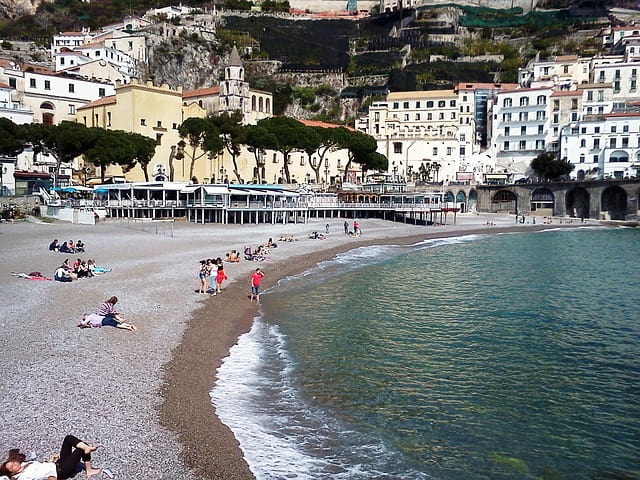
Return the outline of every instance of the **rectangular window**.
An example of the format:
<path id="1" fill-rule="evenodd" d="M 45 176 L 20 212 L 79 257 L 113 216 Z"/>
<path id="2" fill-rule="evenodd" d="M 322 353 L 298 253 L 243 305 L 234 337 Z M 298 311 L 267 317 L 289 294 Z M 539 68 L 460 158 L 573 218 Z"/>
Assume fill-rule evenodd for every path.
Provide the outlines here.
<path id="1" fill-rule="evenodd" d="M 107 112 L 107 127 L 110 127 L 111 125 L 111 112 Z"/>
<path id="2" fill-rule="evenodd" d="M 526 150 L 526 141 L 520 141 L 519 144 L 519 150 Z"/>
<path id="3" fill-rule="evenodd" d="M 404 121 L 409 121 L 409 114 L 404 114 Z"/>
<path id="4" fill-rule="evenodd" d="M 427 120 L 432 120 L 433 118 L 432 113 L 427 113 Z"/>
<path id="5" fill-rule="evenodd" d="M 49 80 L 45 80 L 44 83 L 44 89 L 46 90 L 50 90 L 51 88 L 50 82 Z"/>
<path id="6" fill-rule="evenodd" d="M 375 112 L 374 115 L 374 119 L 377 123 L 380 119 L 380 112 Z"/>
<path id="7" fill-rule="evenodd" d="M 553 123 L 555 124 L 559 123 L 559 114 L 554 114 L 553 117 Z"/>
<path id="8" fill-rule="evenodd" d="M 599 149 L 600 147 L 600 140 L 599 138 L 595 138 L 593 141 L 593 149 Z"/>
<path id="9" fill-rule="evenodd" d="M 600 90 L 598 92 L 598 102 L 603 102 L 604 100 L 604 91 Z"/>
<path id="10" fill-rule="evenodd" d="M 456 116 L 456 112 L 451 112 L 451 119 L 455 120 Z"/>
<path id="11" fill-rule="evenodd" d="M 572 104 L 571 108 L 574 109 L 574 110 L 578 108 L 578 100 L 576 99 L 572 99 Z"/>
<path id="12" fill-rule="evenodd" d="M 538 135 L 542 135 L 544 132 L 544 126 L 542 125 L 538 125 Z"/>
<path id="13" fill-rule="evenodd" d="M 406 109 L 410 108 L 409 107 L 409 102 L 404 102 L 403 104 L 403 108 Z"/>
<path id="14" fill-rule="evenodd" d="M 162 123 L 161 121 L 157 121 L 157 128 L 162 128 Z"/>
<path id="15" fill-rule="evenodd" d="M 593 158 L 593 163 L 598 163 L 599 161 L 599 155 L 594 155 Z"/>
<path id="16" fill-rule="evenodd" d="M 520 135 L 526 135 L 526 126 L 521 126 L 520 131 Z"/>
<path id="17" fill-rule="evenodd" d="M 620 92 L 621 88 L 620 87 L 620 81 L 615 81 L 613 87 L 615 93 Z"/>
<path id="18" fill-rule="evenodd" d="M 440 112 L 439 115 L 439 120 L 444 120 L 444 112 Z"/>
<path id="19" fill-rule="evenodd" d="M 32 78 L 30 80 L 30 87 L 32 88 L 36 88 L 36 79 Z"/>
<path id="20" fill-rule="evenodd" d="M 538 111 L 536 117 L 537 120 L 544 120 L 545 118 L 545 112 L 543 111 Z"/>
<path id="21" fill-rule="evenodd" d="M 75 113 L 75 105 L 71 104 L 69 104 L 68 107 L 68 112 L 70 115 L 74 115 Z"/>
<path id="22" fill-rule="evenodd" d="M 403 153 L 402 152 L 402 143 L 400 142 L 394 142 L 393 145 L 394 149 L 394 153 L 399 154 Z"/>
<path id="23" fill-rule="evenodd" d="M 438 152 L 438 148 L 437 147 L 433 147 L 433 155 L 436 156 L 437 156 Z"/>
<path id="24" fill-rule="evenodd" d="M 572 112 L 571 116 L 571 120 L 573 121 L 577 121 L 578 119 L 578 113 L 576 112 Z"/>
<path id="25" fill-rule="evenodd" d="M 510 147 L 510 143 L 509 141 L 505 141 L 503 145 L 503 150 L 505 151 L 509 151 Z"/>
<path id="26" fill-rule="evenodd" d="M 537 140 L 536 143 L 536 150 L 544 150 L 545 146 L 545 144 L 544 140 Z"/>
<path id="27" fill-rule="evenodd" d="M 421 116 L 420 113 L 416 113 L 415 118 L 416 121 L 420 121 L 421 120 Z"/>
<path id="28" fill-rule="evenodd" d="M 9 86 L 12 88 L 16 88 L 17 82 L 16 83 L 16 78 L 9 78 Z"/>
<path id="29" fill-rule="evenodd" d="M 637 81 L 635 80 L 631 80 L 630 85 L 630 91 L 635 92 L 637 88 Z"/>
<path id="30" fill-rule="evenodd" d="M 68 86 L 68 92 L 70 93 L 74 93 L 75 89 L 75 87 L 73 83 L 69 83 Z"/>
<path id="31" fill-rule="evenodd" d="M 582 148 L 586 148 L 586 139 L 581 139 L 580 142 L 580 147 Z"/>
<path id="32" fill-rule="evenodd" d="M 629 138 L 627 137 L 623 137 L 622 139 L 622 143 L 621 147 L 624 148 L 628 148 L 629 146 Z"/>
<path id="33" fill-rule="evenodd" d="M 300 160 L 300 166 L 304 166 L 305 164 L 305 155 L 301 155 Z"/>
<path id="34" fill-rule="evenodd" d="M 446 152 L 446 153 L 449 157 L 452 153 L 452 147 L 447 147 Z"/>
<path id="35" fill-rule="evenodd" d="M 157 133 L 156 136 L 156 145 L 161 145 L 162 138 L 163 134 L 161 133 Z"/>
<path id="36" fill-rule="evenodd" d="M 99 88 L 99 97 L 104 97 L 106 94 L 106 92 L 104 88 Z"/>
<path id="37" fill-rule="evenodd" d="M 629 132 L 629 125 L 623 125 L 623 132 Z"/>
<path id="38" fill-rule="evenodd" d="M 399 109 L 399 104 L 398 102 L 394 102 L 393 105 L 393 109 L 397 109 L 395 110 Z"/>
<path id="39" fill-rule="evenodd" d="M 142 126 L 146 126 L 146 119 L 142 118 L 140 120 L 140 125 Z"/>
<path id="40" fill-rule="evenodd" d="M 466 135 L 464 134 L 460 134 L 459 139 L 460 137 L 460 142 L 465 142 L 466 140 Z"/>
<path id="41" fill-rule="evenodd" d="M 609 147 L 612 148 L 616 148 L 617 140 L 616 138 L 610 138 L 609 141 Z"/>
<path id="42" fill-rule="evenodd" d="M 418 101 L 416 103 L 416 109 L 422 108 L 421 107 L 421 103 L 422 102 Z"/>
<path id="43" fill-rule="evenodd" d="M 560 101 L 556 99 L 557 100 L 553 100 L 553 109 L 554 111 L 558 111 L 560 108 Z"/>
<path id="44" fill-rule="evenodd" d="M 504 135 L 506 136 L 510 136 L 510 127 L 505 127 L 504 130 Z"/>
<path id="45" fill-rule="evenodd" d="M 591 108 L 593 107 L 587 107 L 587 113 L 588 115 L 592 114 L 593 109 Z"/>
<path id="46" fill-rule="evenodd" d="M 593 91 L 588 91 L 587 94 L 587 100 L 589 101 L 593 101 Z"/>
<path id="47" fill-rule="evenodd" d="M 466 150 L 465 146 L 460 146 L 460 156 L 464 156 L 466 154 Z"/>

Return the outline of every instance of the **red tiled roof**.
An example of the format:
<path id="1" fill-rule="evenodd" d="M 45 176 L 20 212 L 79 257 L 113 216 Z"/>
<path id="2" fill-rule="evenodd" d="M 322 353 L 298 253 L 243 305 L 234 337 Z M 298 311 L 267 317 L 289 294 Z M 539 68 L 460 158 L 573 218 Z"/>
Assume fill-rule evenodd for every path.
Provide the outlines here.
<path id="1" fill-rule="evenodd" d="M 333 128 L 337 128 L 341 127 L 345 128 L 349 130 L 354 130 L 352 127 L 344 125 L 332 124 L 320 121 L 300 119 L 296 120 L 306 126 L 312 127 Z"/>
<path id="2" fill-rule="evenodd" d="M 77 111 L 100 106 L 104 105 L 115 104 L 117 103 L 115 94 L 110 96 L 106 96 L 94 101 L 87 104 L 78 108 L 77 107 Z"/>
<path id="3" fill-rule="evenodd" d="M 616 117 L 640 117 L 640 112 L 621 112 L 617 113 L 613 113 L 605 114 L 605 117 L 609 118 Z"/>
<path id="4" fill-rule="evenodd" d="M 582 95 L 582 91 L 578 90 L 569 90 L 567 91 L 554 91 L 551 96 L 553 97 L 568 96 L 580 96 Z"/>
<path id="5" fill-rule="evenodd" d="M 498 89 L 503 90 L 516 89 L 519 84 L 511 83 L 503 83 L 505 84 L 497 83 L 477 83 L 459 82 L 456 87 L 457 90 L 464 90 L 487 89 Z"/>
<path id="6" fill-rule="evenodd" d="M 62 32 L 58 35 L 65 36 L 84 36 L 84 33 L 82 32 L 77 32 L 70 31 L 66 32 Z"/>
<path id="7" fill-rule="evenodd" d="M 213 87 L 207 87 L 200 89 L 192 90 L 183 92 L 182 97 L 183 99 L 188 98 L 201 97 L 205 96 L 218 95 L 220 91 L 220 86 L 215 86 Z"/>
<path id="8" fill-rule="evenodd" d="M 578 59 L 578 56 L 576 55 L 562 55 L 560 56 L 556 56 L 555 58 L 556 62 L 560 62 L 573 61 Z"/>

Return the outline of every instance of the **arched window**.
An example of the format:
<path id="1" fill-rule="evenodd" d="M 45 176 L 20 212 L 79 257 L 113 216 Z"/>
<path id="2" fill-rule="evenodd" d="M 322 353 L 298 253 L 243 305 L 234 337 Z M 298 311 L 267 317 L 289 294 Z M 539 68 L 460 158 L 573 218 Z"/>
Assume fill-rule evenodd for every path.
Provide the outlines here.
<path id="1" fill-rule="evenodd" d="M 618 150 L 613 152 L 612 152 L 609 158 L 609 161 L 613 163 L 614 162 L 627 162 L 629 161 L 629 157 L 627 153 L 624 151 Z"/>
<path id="2" fill-rule="evenodd" d="M 202 109 L 203 105 L 203 102 L 204 101 L 200 100 L 199 99 L 198 104 Z"/>
<path id="3" fill-rule="evenodd" d="M 251 100 L 251 109 L 252 111 L 256 111 L 256 96 L 254 95 L 252 95 Z"/>
<path id="4" fill-rule="evenodd" d="M 263 101 L 263 97 L 259 97 L 258 102 L 258 110 L 259 112 L 263 112 L 264 108 Z"/>
<path id="5" fill-rule="evenodd" d="M 267 97 L 265 107 L 265 111 L 266 113 L 270 113 L 270 99 L 268 98 Z"/>

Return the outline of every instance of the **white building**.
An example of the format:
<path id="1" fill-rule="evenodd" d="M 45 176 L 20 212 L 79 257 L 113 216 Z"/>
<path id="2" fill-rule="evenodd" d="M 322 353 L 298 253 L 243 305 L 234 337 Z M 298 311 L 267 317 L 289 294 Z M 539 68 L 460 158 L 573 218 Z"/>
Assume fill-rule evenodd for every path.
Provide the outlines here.
<path id="1" fill-rule="evenodd" d="M 624 178 L 638 175 L 640 171 L 640 112 L 620 112 L 586 117 L 580 121 L 570 123 L 562 128 L 561 143 L 561 158 L 565 159 L 575 165 L 575 170 L 570 174 L 574 178 Z"/>
<path id="2" fill-rule="evenodd" d="M 368 115 L 358 120 L 355 128 L 375 138 L 378 144 L 378 151 L 389 159 L 389 172 L 395 180 L 410 179 L 451 182 L 456 181 L 459 172 L 469 173 L 468 165 L 473 156 L 474 134 L 473 112 L 469 104 L 465 104 L 461 113 L 458 94 L 452 91 L 419 91 L 390 93 L 384 101 L 375 102 L 370 106 Z"/>
<path id="3" fill-rule="evenodd" d="M 76 121 L 76 109 L 102 97 L 115 94 L 114 85 L 108 82 L 103 82 L 95 80 L 90 80 L 62 73 L 40 73 L 24 71 L 24 90 L 23 103 L 33 110 L 35 123 L 42 123 L 46 125 L 57 124 L 63 121 Z"/>
<path id="4" fill-rule="evenodd" d="M 23 105 L 12 98 L 15 89 L 6 84 L 0 83 L 0 118 L 6 118 L 17 124 L 27 124 L 33 122 L 33 111 L 27 106 Z"/>
<path id="5" fill-rule="evenodd" d="M 491 131 L 492 147 L 495 154 L 496 168 L 511 173 L 524 173 L 533 159 L 539 154 L 551 149 L 551 143 L 555 140 L 551 131 L 550 100 L 553 91 L 551 87 L 544 88 L 524 88 L 507 91 L 499 92 L 491 110 Z"/>
<path id="6" fill-rule="evenodd" d="M 526 88 L 549 87 L 555 87 L 559 89 L 575 89 L 577 85 L 588 82 L 590 78 L 590 57 L 583 58 L 576 55 L 564 55 L 541 60 L 537 59 L 531 60 L 527 66 L 519 69 L 518 78 L 518 82 L 520 86 Z"/>
<path id="7" fill-rule="evenodd" d="M 640 62 L 637 57 L 629 58 L 625 55 L 594 56 L 591 63 L 591 74 L 590 83 L 611 83 L 613 90 L 613 97 L 614 103 L 622 103 L 629 101 L 637 100 L 639 96 L 638 89 L 638 74 L 640 71 Z"/>
<path id="8" fill-rule="evenodd" d="M 92 38 L 88 28 L 79 32 L 71 31 L 67 32 L 63 32 L 53 36 L 51 48 L 51 56 L 54 57 L 56 53 L 58 53 L 64 49 L 72 50 L 85 44 L 90 42 Z"/>

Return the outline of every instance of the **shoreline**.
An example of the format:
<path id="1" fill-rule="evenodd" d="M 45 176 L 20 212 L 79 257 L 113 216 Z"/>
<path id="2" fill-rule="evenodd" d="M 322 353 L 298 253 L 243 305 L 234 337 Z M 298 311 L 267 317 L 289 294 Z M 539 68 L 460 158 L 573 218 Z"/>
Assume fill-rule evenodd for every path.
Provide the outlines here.
<path id="1" fill-rule="evenodd" d="M 189 467 L 193 469 L 200 478 L 249 480 L 255 478 L 248 467 L 238 442 L 229 428 L 218 418 L 209 395 L 217 379 L 217 369 L 239 337 L 250 330 L 258 311 L 257 304 L 247 299 L 248 289 L 248 279 L 235 279 L 228 284 L 223 294 L 212 299 L 208 299 L 193 314 L 187 324 L 179 345 L 172 351 L 170 361 L 163 366 L 163 377 L 160 392 L 162 400 L 158 408 L 161 425 L 175 433 L 183 448 L 181 457 Z M 365 238 L 305 254 L 294 255 L 287 259 L 277 259 L 271 264 L 257 264 L 267 273 L 262 285 L 265 289 L 276 285 L 280 279 L 306 271 L 322 261 L 332 259 L 338 254 L 362 247 L 384 244 L 408 245 L 431 239 L 478 235 L 531 232 L 569 228 L 595 227 L 599 224 L 568 224 L 502 224 L 489 227 L 479 225 L 468 228 L 461 226 L 449 225 L 442 229 L 416 234 L 414 230 L 386 237 Z"/>

